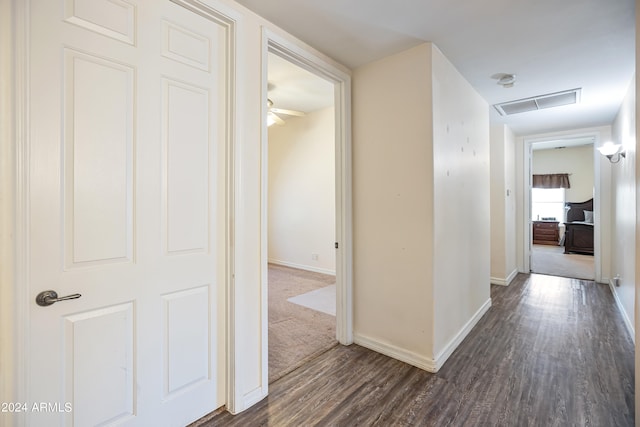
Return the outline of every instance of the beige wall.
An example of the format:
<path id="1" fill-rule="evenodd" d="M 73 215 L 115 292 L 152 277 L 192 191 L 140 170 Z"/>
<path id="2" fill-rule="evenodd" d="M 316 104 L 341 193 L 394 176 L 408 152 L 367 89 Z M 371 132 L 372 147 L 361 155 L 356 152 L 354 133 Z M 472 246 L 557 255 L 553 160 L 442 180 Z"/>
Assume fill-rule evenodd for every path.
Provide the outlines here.
<path id="1" fill-rule="evenodd" d="M 354 144 L 354 334 L 356 342 L 429 370 L 436 370 L 451 352 L 489 304 L 489 123 L 488 106 L 433 44 L 427 43 L 354 70 L 353 110 Z"/>
<path id="2" fill-rule="evenodd" d="M 425 44 L 364 66 L 353 72 L 353 148 L 354 272 L 354 332 L 361 342 L 362 337 L 426 357 L 432 356 L 433 320 L 431 277 L 433 269 L 433 175 L 431 84 L 431 44 Z"/>
<path id="3" fill-rule="evenodd" d="M 336 262 L 334 244 L 335 238 L 335 140 L 334 119 L 335 109 L 331 107 L 305 115 L 304 117 L 289 117 L 284 126 L 273 125 L 269 128 L 268 201 L 268 250 L 269 262 L 335 275 Z M 312 254 L 316 254 L 318 259 L 313 259 Z"/>
<path id="4" fill-rule="evenodd" d="M 491 239 L 491 283 L 501 285 L 508 285 L 517 273 L 516 256 L 516 218 L 515 191 L 516 187 L 515 164 L 515 137 L 510 128 L 504 125 L 493 124 L 491 128 Z"/>
<path id="5" fill-rule="evenodd" d="M 567 173 L 572 175 L 569 177 L 571 188 L 567 189 L 565 195 L 567 202 L 582 202 L 593 198 L 594 190 L 594 150 L 593 145 L 584 145 L 586 146 L 571 147 L 556 149 L 533 150 L 533 163 L 532 161 L 533 174 L 544 174 Z"/>
<path id="6" fill-rule="evenodd" d="M 517 213 L 516 204 L 517 185 L 516 174 L 516 140 L 515 135 L 510 128 L 505 127 L 505 183 L 507 199 L 505 202 L 506 217 L 505 218 L 505 272 L 511 272 L 507 279 L 517 274 L 516 242 L 517 230 L 517 222 L 516 217 Z"/>
<path id="7" fill-rule="evenodd" d="M 636 173 L 636 127 L 635 116 L 636 112 L 635 79 L 630 86 L 621 108 L 612 126 L 612 141 L 623 145 L 626 151 L 626 158 L 621 159 L 619 163 L 611 165 L 611 215 L 613 219 L 611 228 L 612 242 L 611 272 L 613 277 L 620 275 L 620 286 L 612 288 L 628 326 L 633 329 L 634 316 L 636 252 L 635 242 L 636 220 L 636 185 L 635 181 Z"/>
<path id="8" fill-rule="evenodd" d="M 488 105 L 439 50 L 434 45 L 432 54 L 433 114 L 434 237 L 434 249 L 433 302 L 435 310 L 434 327 L 434 353 L 437 360 L 450 349 L 450 345 L 459 335 L 465 326 L 490 299 L 490 138 Z"/>

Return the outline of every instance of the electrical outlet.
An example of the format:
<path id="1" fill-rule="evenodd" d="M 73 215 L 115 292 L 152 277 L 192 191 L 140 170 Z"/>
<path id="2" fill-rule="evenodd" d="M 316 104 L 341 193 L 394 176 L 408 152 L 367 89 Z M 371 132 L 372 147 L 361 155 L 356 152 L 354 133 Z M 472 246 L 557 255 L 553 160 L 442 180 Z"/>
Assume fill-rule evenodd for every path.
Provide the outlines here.
<path id="1" fill-rule="evenodd" d="M 319 257 L 319 255 L 315 253 L 312 253 L 311 255 L 311 259 L 315 261 L 317 261 Z"/>

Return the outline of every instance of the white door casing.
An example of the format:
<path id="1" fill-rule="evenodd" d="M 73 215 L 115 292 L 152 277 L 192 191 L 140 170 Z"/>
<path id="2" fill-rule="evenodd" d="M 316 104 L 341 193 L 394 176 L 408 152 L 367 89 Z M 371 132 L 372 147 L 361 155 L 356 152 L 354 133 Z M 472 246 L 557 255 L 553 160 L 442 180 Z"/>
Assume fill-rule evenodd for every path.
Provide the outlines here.
<path id="1" fill-rule="evenodd" d="M 605 136 L 603 128 L 591 128 L 573 132 L 573 131 L 537 137 L 524 137 L 523 142 L 522 168 L 523 186 L 522 190 L 524 226 L 523 233 L 523 272 L 528 273 L 531 267 L 532 245 L 531 194 L 533 163 L 533 144 L 540 142 L 567 140 L 590 137 L 594 139 L 594 147 L 597 147 Z M 600 163 L 601 157 L 598 152 L 594 149 L 594 215 L 601 220 L 594 222 L 594 254 L 595 280 L 599 283 L 608 283 L 609 268 L 605 268 L 607 255 L 610 244 L 607 238 L 603 237 L 602 228 L 610 220 L 600 206 L 607 206 L 608 193 L 602 191 L 603 183 L 608 182 Z"/>
<path id="2" fill-rule="evenodd" d="M 227 262 L 228 51 L 227 31 L 223 25 L 170 2 L 121 0 L 32 1 L 30 5 L 29 114 L 28 227 L 29 231 L 28 274 L 29 321 L 26 398 L 28 425 L 94 425 L 117 422 L 127 425 L 184 425 L 225 403 L 225 294 Z M 42 308 L 35 303 L 37 293 L 53 288 L 61 297 L 79 292 L 83 297 Z"/>

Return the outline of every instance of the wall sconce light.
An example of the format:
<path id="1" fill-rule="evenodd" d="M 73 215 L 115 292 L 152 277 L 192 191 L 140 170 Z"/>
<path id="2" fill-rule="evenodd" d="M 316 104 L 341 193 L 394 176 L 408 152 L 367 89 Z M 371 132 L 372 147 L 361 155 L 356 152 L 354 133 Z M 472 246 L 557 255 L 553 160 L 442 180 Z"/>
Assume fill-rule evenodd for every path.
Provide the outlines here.
<path id="1" fill-rule="evenodd" d="M 615 144 L 608 140 L 605 144 L 598 148 L 601 154 L 607 157 L 611 163 L 617 163 L 620 161 L 621 157 L 624 158 L 626 157 L 626 153 L 621 144 Z"/>

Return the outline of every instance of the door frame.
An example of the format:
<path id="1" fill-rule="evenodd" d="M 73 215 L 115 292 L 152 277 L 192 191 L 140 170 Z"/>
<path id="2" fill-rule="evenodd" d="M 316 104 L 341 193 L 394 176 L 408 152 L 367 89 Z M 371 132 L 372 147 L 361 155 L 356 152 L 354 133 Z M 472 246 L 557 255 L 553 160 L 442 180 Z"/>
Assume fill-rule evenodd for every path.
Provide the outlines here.
<path id="1" fill-rule="evenodd" d="M 29 233 L 27 215 L 29 211 L 28 200 L 28 166 L 29 162 L 28 123 L 29 16 L 29 2 L 5 1 L 0 7 L 0 21 L 2 46 L 0 60 L 0 99 L 2 103 L 0 110 L 1 133 L 0 138 L 0 176 L 2 200 L 0 211 L 0 253 L 3 265 L 0 275 L 0 347 L 0 375 L 3 379 L 0 391 L 6 402 L 26 402 L 27 369 L 25 362 L 28 351 L 28 341 L 25 336 L 29 329 L 28 314 L 28 241 Z M 25 419 L 18 413 L 3 413 L 1 417 L 11 425 L 24 425 Z"/>
<path id="2" fill-rule="evenodd" d="M 338 246 L 336 254 L 336 292 L 337 296 L 336 317 L 336 339 L 343 345 L 353 344 L 352 265 L 353 253 L 352 232 L 352 183 L 351 108 L 351 76 L 346 70 L 340 69 L 319 56 L 268 29 L 263 26 L 262 43 L 262 99 L 261 166 L 261 289 L 262 325 L 261 332 L 262 340 L 262 376 L 263 384 L 268 384 L 268 249 L 267 201 L 268 197 L 268 135 L 266 119 L 267 115 L 268 81 L 268 52 L 273 53 L 302 68 L 333 83 L 335 90 L 335 138 L 336 174 L 335 178 L 336 196 L 336 242 Z"/>
<path id="3" fill-rule="evenodd" d="M 594 178 L 594 217 L 598 218 L 594 225 L 594 255 L 595 281 L 601 283 L 608 280 L 608 271 L 603 271 L 603 253 L 607 244 L 602 237 L 603 222 L 609 220 L 603 216 L 601 207 L 609 204 L 603 204 L 603 195 L 601 189 L 602 173 L 599 153 L 596 148 L 601 145 L 603 136 L 601 130 L 588 130 L 565 133 L 560 133 L 543 137 L 524 137 L 523 188 L 523 222 L 524 226 L 523 235 L 524 273 L 531 273 L 532 233 L 532 221 L 530 217 L 531 208 L 532 158 L 533 144 L 541 142 L 568 140 L 579 138 L 593 137 L 594 152 L 593 156 Z"/>
<path id="4" fill-rule="evenodd" d="M 30 300 L 29 295 L 29 256 L 30 250 L 29 203 L 30 125 L 29 106 L 30 6 L 29 1 L 10 0 L 0 3 L 0 109 L 0 202 L 0 257 L 4 265 L 0 272 L 0 377 L 0 394 L 5 402 L 27 402 L 29 369 L 26 362 L 30 350 L 28 341 Z M 236 118 L 237 113 L 236 86 L 237 66 L 236 62 L 237 18 L 206 5 L 197 0 L 169 0 L 195 13 L 215 21 L 225 28 L 227 55 L 227 84 L 226 103 L 227 107 L 226 168 L 225 248 L 226 252 L 225 290 L 226 300 L 224 351 L 226 360 L 225 389 L 226 406 L 233 408 L 236 402 L 234 365 L 235 355 L 233 343 L 235 331 L 233 321 L 233 272 L 235 267 L 232 246 L 234 231 L 232 227 L 234 214 L 234 157 L 238 124 Z M 25 426 L 25 418 L 19 413 L 5 413 L 0 416 L 10 425 Z"/>

